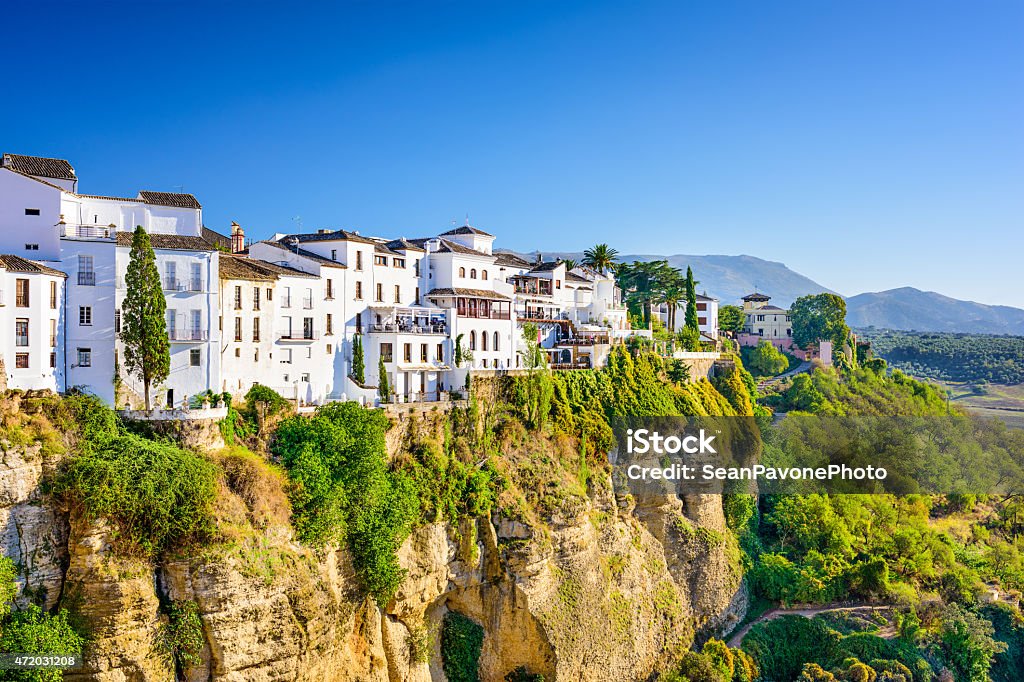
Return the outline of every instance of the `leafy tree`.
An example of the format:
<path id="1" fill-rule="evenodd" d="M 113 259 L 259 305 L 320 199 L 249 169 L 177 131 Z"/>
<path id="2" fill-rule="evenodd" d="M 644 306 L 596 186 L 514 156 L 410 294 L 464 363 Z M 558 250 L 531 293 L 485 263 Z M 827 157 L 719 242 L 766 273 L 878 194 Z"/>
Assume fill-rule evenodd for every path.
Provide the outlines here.
<path id="1" fill-rule="evenodd" d="M 724 305 L 719 308 L 718 321 L 720 330 L 737 333 L 742 331 L 744 326 L 745 317 L 741 307 L 734 305 Z"/>
<path id="2" fill-rule="evenodd" d="M 794 342 L 801 348 L 809 347 L 821 340 L 832 341 L 834 350 L 840 351 L 849 334 L 849 328 L 846 324 L 846 304 L 843 298 L 835 294 L 822 293 L 813 295 L 802 296 L 793 303 L 790 312 Z"/>
<path id="3" fill-rule="evenodd" d="M 353 339 L 352 351 L 353 355 L 352 368 L 353 377 L 360 385 L 365 384 L 365 362 L 363 344 L 361 334 L 356 334 Z"/>
<path id="4" fill-rule="evenodd" d="M 608 246 L 607 244 L 599 244 L 585 250 L 583 264 L 596 270 L 604 274 L 615 268 L 617 259 L 619 254 L 617 250 Z"/>
<path id="5" fill-rule="evenodd" d="M 969 682 L 986 682 L 989 678 L 989 670 L 996 654 L 1006 651 L 1008 645 L 993 638 L 994 630 L 992 623 L 971 611 L 955 603 L 947 606 L 943 615 L 940 639 L 945 657 L 953 669 L 958 681 Z"/>
<path id="6" fill-rule="evenodd" d="M 699 331 L 699 325 L 696 300 L 696 282 L 693 277 L 692 268 L 688 266 L 685 279 L 685 293 L 686 299 L 685 322 L 685 327 Z"/>
<path id="7" fill-rule="evenodd" d="M 389 378 L 383 357 L 380 357 L 378 365 L 378 394 L 382 402 L 386 403 L 390 402 L 392 391 Z"/>
<path id="8" fill-rule="evenodd" d="M 682 278 L 678 276 L 678 270 L 676 276 L 672 277 L 667 276 L 662 283 L 658 302 L 666 304 L 668 312 L 667 327 L 669 332 L 676 332 L 676 316 L 678 307 L 680 303 L 687 300 L 687 293 Z"/>
<path id="9" fill-rule="evenodd" d="M 579 262 L 574 259 L 562 259 L 561 262 L 564 266 L 567 272 L 570 271 L 579 266 Z"/>
<path id="10" fill-rule="evenodd" d="M 483 627 L 467 617 L 457 612 L 450 612 L 445 615 L 442 625 L 441 640 L 442 666 L 446 677 L 450 682 L 479 682 L 479 661 L 485 632 Z"/>
<path id="11" fill-rule="evenodd" d="M 167 378 L 170 368 L 170 351 L 166 317 L 166 301 L 162 288 L 154 252 L 149 236 L 142 226 L 138 226 L 133 234 L 130 256 L 125 279 L 126 293 L 122 308 L 122 325 L 121 338 L 124 345 L 124 362 L 128 372 L 141 378 L 143 383 L 145 406 L 147 410 L 151 409 L 150 387 Z"/>
<path id="12" fill-rule="evenodd" d="M 653 304 L 660 298 L 662 289 L 665 283 L 678 275 L 678 271 L 668 265 L 666 260 L 644 262 L 635 261 L 631 264 L 620 265 L 617 269 L 618 284 L 626 293 L 627 301 L 641 311 L 644 328 L 650 328 Z"/>
<path id="13" fill-rule="evenodd" d="M 692 327 L 684 326 L 682 330 L 678 332 L 677 339 L 685 351 L 700 351 L 700 332 Z"/>
<path id="14" fill-rule="evenodd" d="M 774 376 L 785 372 L 789 367 L 789 359 L 769 341 L 764 340 L 750 350 L 744 349 L 744 363 L 755 375 L 764 376 Z"/>

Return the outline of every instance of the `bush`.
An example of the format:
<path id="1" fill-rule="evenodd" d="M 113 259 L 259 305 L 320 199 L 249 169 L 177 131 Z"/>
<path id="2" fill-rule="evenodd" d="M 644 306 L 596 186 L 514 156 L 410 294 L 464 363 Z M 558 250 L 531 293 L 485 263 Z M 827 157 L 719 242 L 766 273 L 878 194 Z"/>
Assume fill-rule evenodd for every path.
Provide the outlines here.
<path id="1" fill-rule="evenodd" d="M 465 616 L 456 612 L 450 612 L 444 616 L 441 637 L 441 647 L 443 670 L 449 682 L 479 682 L 479 661 L 484 635 L 483 627 Z"/>
<path id="2" fill-rule="evenodd" d="M 774 376 L 785 372 L 789 367 L 789 361 L 785 355 L 769 341 L 762 341 L 752 348 L 745 348 L 743 352 L 743 361 L 746 367 L 757 376 Z"/>
<path id="3" fill-rule="evenodd" d="M 207 538 L 213 533 L 211 510 L 216 488 L 217 470 L 213 464 L 199 456 L 169 444 L 153 442 L 132 434 L 123 434 L 104 442 L 95 443 L 79 456 L 66 462 L 50 483 L 50 492 L 92 520 L 103 518 L 113 522 L 116 541 L 121 551 L 152 556 L 169 549 Z"/>

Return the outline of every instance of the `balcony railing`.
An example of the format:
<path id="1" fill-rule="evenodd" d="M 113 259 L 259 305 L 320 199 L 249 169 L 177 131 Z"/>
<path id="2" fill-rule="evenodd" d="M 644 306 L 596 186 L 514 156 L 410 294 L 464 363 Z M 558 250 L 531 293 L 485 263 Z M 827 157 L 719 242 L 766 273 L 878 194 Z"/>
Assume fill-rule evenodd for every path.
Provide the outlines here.
<path id="1" fill-rule="evenodd" d="M 79 272 L 77 275 L 78 280 L 78 284 L 84 286 L 96 286 L 96 277 L 95 272 Z"/>
<path id="2" fill-rule="evenodd" d="M 297 342 L 318 340 L 319 336 L 318 332 L 315 330 L 301 330 L 289 332 L 287 331 L 279 333 L 278 340 L 285 342 L 293 341 Z"/>
<path id="3" fill-rule="evenodd" d="M 389 323 L 382 324 L 372 324 L 369 328 L 369 333 L 396 333 L 419 334 L 434 334 L 443 335 L 447 334 L 447 325 L 443 323 L 417 324 Z"/>
<path id="4" fill-rule="evenodd" d="M 113 237 L 116 232 L 116 227 L 97 225 L 80 224 L 78 225 L 65 225 L 62 232 L 61 236 L 66 237 L 97 239 L 108 239 Z"/>
<path id="5" fill-rule="evenodd" d="M 460 306 L 457 309 L 457 316 L 462 317 L 486 319 L 506 320 L 510 320 L 510 313 L 508 309 L 502 309 Z"/>
<path id="6" fill-rule="evenodd" d="M 303 298 L 303 308 L 306 309 L 312 309 L 313 307 L 313 302 L 312 298 L 306 297 L 307 298 Z"/>
<path id="7" fill-rule="evenodd" d="M 517 319 L 524 320 L 559 321 L 564 321 L 568 320 L 568 316 L 564 313 L 545 310 L 528 308 L 529 309 L 516 309 Z"/>
<path id="8" fill-rule="evenodd" d="M 204 329 L 176 329 L 172 328 L 168 330 L 168 336 L 170 341 L 179 342 L 196 342 L 207 341 L 209 336 L 208 330 Z"/>
<path id="9" fill-rule="evenodd" d="M 284 308 L 290 308 L 291 306 L 291 298 L 289 297 L 284 297 L 281 301 L 281 307 Z"/>

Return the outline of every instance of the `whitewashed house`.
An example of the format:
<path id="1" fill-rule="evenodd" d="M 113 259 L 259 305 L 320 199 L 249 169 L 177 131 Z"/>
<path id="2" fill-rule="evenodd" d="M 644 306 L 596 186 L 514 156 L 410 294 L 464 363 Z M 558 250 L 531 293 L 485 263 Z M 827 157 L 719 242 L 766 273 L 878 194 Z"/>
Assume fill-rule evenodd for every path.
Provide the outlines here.
<path id="1" fill-rule="evenodd" d="M 719 302 L 717 298 L 711 297 L 705 293 L 696 295 L 696 305 L 698 320 L 698 328 L 702 336 L 702 341 L 713 342 L 719 338 L 719 331 L 718 318 Z M 677 306 L 675 321 L 676 331 L 681 330 L 685 323 L 685 318 L 687 303 L 684 299 Z M 667 329 L 669 325 L 669 306 L 663 303 L 656 306 L 655 313 Z"/>
<path id="2" fill-rule="evenodd" d="M 35 389 L 57 390 L 61 385 L 65 368 L 59 350 L 62 327 L 65 274 L 44 264 L 8 254 L 0 255 L 0 329 L 4 330 L 0 340 L 0 354 L 6 387 L 26 390 Z"/>

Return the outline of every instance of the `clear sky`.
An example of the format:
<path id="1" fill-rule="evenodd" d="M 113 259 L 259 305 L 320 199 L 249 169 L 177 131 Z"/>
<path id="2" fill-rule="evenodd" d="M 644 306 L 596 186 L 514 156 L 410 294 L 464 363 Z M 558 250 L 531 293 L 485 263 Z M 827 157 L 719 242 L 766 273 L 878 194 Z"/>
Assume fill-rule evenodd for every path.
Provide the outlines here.
<path id="1" fill-rule="evenodd" d="M 1024 306 L 1024 5 L 1016 0 L 668 2 L 411 2 L 407 3 L 211 2 L 62 3 L 8 0 L 2 12 L 3 65 L 0 69 L 0 151 L 68 158 L 79 171 L 81 192 L 132 196 L 139 189 L 192 191 L 203 204 L 206 225 L 223 230 L 237 219 L 255 239 L 298 228 L 340 227 L 389 236 L 423 236 L 464 219 L 499 236 L 498 246 L 524 250 L 577 250 L 604 241 L 627 253 L 748 254 L 779 261 L 846 295 L 907 285 L 985 302 Z"/>

